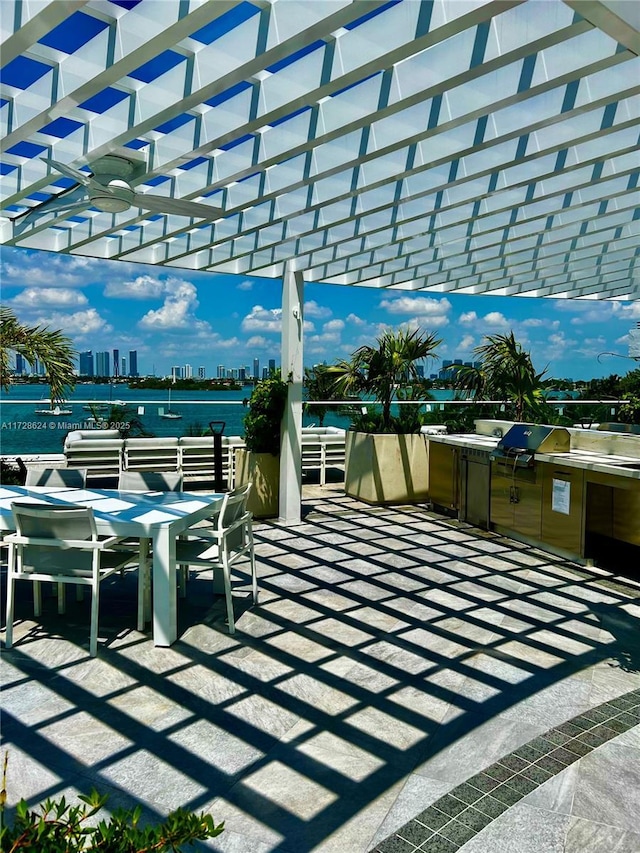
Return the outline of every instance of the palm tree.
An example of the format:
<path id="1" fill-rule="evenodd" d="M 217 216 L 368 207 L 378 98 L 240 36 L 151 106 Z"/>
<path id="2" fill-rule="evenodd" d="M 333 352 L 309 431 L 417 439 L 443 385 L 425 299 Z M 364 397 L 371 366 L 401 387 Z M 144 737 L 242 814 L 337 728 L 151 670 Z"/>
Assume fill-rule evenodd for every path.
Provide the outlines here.
<path id="1" fill-rule="evenodd" d="M 51 330 L 45 326 L 31 326 L 21 323 L 11 309 L 5 306 L 0 306 L 0 385 L 4 391 L 8 391 L 11 380 L 11 373 L 9 359 L 11 352 L 22 355 L 33 369 L 37 361 L 44 365 L 50 387 L 51 407 L 64 398 L 66 389 L 75 388 L 75 378 L 74 365 L 76 353 L 69 338 L 62 334 L 61 330 Z"/>
<path id="2" fill-rule="evenodd" d="M 153 433 L 149 432 L 134 406 L 123 403 L 110 403 L 108 414 L 101 414 L 97 404 L 89 404 L 89 410 L 96 424 L 103 428 L 118 429 L 121 438 L 140 437 L 153 437 Z M 202 431 L 188 434 L 202 435 Z"/>
<path id="3" fill-rule="evenodd" d="M 477 399 L 496 399 L 512 401 L 515 421 L 523 421 L 526 415 L 535 415 L 543 401 L 542 395 L 543 379 L 546 373 L 546 368 L 538 374 L 533 367 L 530 355 L 515 338 L 513 332 L 508 335 L 485 335 L 487 343 L 475 348 L 474 352 L 482 363 L 480 367 L 463 366 L 458 369 L 456 377 L 457 387 L 474 393 Z"/>
<path id="4" fill-rule="evenodd" d="M 351 360 L 340 362 L 331 369 L 336 379 L 337 388 L 345 396 L 364 392 L 374 395 L 376 400 L 381 404 L 380 432 L 395 432 L 391 415 L 391 406 L 399 391 L 412 383 L 421 381 L 417 368 L 417 363 L 435 357 L 435 352 L 441 341 L 432 333 L 426 334 L 416 329 L 412 331 L 402 330 L 384 332 L 377 340 L 377 346 L 362 346 L 353 353 Z"/>
<path id="5" fill-rule="evenodd" d="M 303 405 L 304 414 L 317 417 L 319 427 L 323 427 L 325 418 L 330 407 L 325 405 L 316 405 L 310 406 L 309 402 L 317 401 L 318 402 L 341 398 L 336 388 L 336 379 L 328 365 L 317 365 L 312 368 L 305 368 L 304 383 L 307 401 Z"/>

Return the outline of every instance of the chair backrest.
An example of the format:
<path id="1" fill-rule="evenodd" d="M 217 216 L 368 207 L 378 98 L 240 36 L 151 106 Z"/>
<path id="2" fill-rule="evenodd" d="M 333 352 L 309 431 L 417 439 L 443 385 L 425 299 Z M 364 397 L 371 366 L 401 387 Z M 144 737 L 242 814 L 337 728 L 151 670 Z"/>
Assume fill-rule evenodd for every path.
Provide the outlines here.
<path id="1" fill-rule="evenodd" d="M 119 474 L 118 489 L 122 491 L 159 491 L 163 492 L 172 491 L 180 492 L 183 488 L 183 475 L 179 472 L 150 472 L 124 471 Z"/>
<path id="2" fill-rule="evenodd" d="M 92 508 L 70 504 L 64 505 L 55 505 L 12 502 L 12 508 L 17 533 L 22 536 L 43 539 L 51 539 L 53 547 L 56 540 L 97 540 L 97 532 Z M 51 549 L 44 545 L 24 545 L 22 549 L 23 568 L 38 569 L 42 568 L 51 569 Z M 88 551 L 75 551 L 70 559 L 71 550 L 65 552 L 56 546 L 55 550 L 60 554 L 60 573 L 64 574 L 64 567 L 92 570 L 92 554 Z"/>
<path id="3" fill-rule="evenodd" d="M 218 528 L 221 533 L 230 527 L 247 513 L 247 502 L 252 483 L 247 483 L 234 489 L 225 495 L 224 501 L 218 519 Z M 245 542 L 245 531 L 240 524 L 236 529 L 227 534 L 227 545 L 231 550 L 242 547 Z"/>
<path id="4" fill-rule="evenodd" d="M 75 468 L 71 469 L 63 468 L 48 468 L 39 470 L 33 469 L 28 469 L 25 484 L 27 486 L 63 486 L 84 488 L 86 484 L 87 469 L 83 468 Z"/>

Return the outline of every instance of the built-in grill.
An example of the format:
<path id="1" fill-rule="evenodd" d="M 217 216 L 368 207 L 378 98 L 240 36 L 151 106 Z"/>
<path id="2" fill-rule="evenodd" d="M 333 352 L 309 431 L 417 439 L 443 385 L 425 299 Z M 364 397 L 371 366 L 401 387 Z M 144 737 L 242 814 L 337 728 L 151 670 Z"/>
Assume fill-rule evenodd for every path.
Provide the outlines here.
<path id="1" fill-rule="evenodd" d="M 515 467 L 533 467 L 535 453 L 555 453 L 570 452 L 570 436 L 567 430 L 563 428 L 532 424 L 515 424 L 506 433 L 498 443 L 495 449 L 491 454 L 491 461 L 507 461 Z"/>

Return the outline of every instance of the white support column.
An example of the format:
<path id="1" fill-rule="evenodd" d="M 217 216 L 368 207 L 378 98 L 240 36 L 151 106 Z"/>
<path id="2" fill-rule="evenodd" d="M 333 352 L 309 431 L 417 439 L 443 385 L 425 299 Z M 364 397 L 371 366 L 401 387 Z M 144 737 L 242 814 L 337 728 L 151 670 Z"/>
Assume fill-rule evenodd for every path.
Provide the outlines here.
<path id="1" fill-rule="evenodd" d="M 304 297 L 302 272 L 293 270 L 288 264 L 283 275 L 281 365 L 283 380 L 288 382 L 288 397 L 283 424 L 280 467 L 279 520 L 288 524 L 300 523 L 301 518 L 302 479 L 301 448 L 302 426 L 303 355 L 303 313 Z"/>

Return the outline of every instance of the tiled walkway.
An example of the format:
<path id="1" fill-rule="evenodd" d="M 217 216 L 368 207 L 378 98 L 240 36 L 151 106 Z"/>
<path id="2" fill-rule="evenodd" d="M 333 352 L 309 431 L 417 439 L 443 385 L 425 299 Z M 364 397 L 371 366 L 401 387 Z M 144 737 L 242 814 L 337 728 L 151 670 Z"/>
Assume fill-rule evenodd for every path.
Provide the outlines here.
<path id="1" fill-rule="evenodd" d="M 150 819 L 178 806 L 210 810 L 227 830 L 207 848 L 228 853 L 367 853 L 427 853 L 636 853 L 640 848 L 640 728 L 637 724 L 640 681 L 640 583 L 576 566 L 521 544 L 456 523 L 418 507 L 368 508 L 329 488 L 313 490 L 305 501 L 304 524 L 288 528 L 271 523 L 257 526 L 261 587 L 260 607 L 248 610 L 248 597 L 238 595 L 238 632 L 233 638 L 224 633 L 222 602 L 212 602 L 206 577 L 193 579 L 181 615 L 181 640 L 170 649 L 153 649 L 149 638 L 127 628 L 134 623 L 132 591 L 116 579 L 103 604 L 99 658 L 86 657 L 87 607 L 70 605 L 71 626 L 61 630 L 52 602 L 41 629 L 26 619 L 17 630 L 18 646 L 3 655 L 3 737 L 9 751 L 9 799 L 70 795 L 93 786 L 110 793 L 113 806 L 141 800 Z"/>

